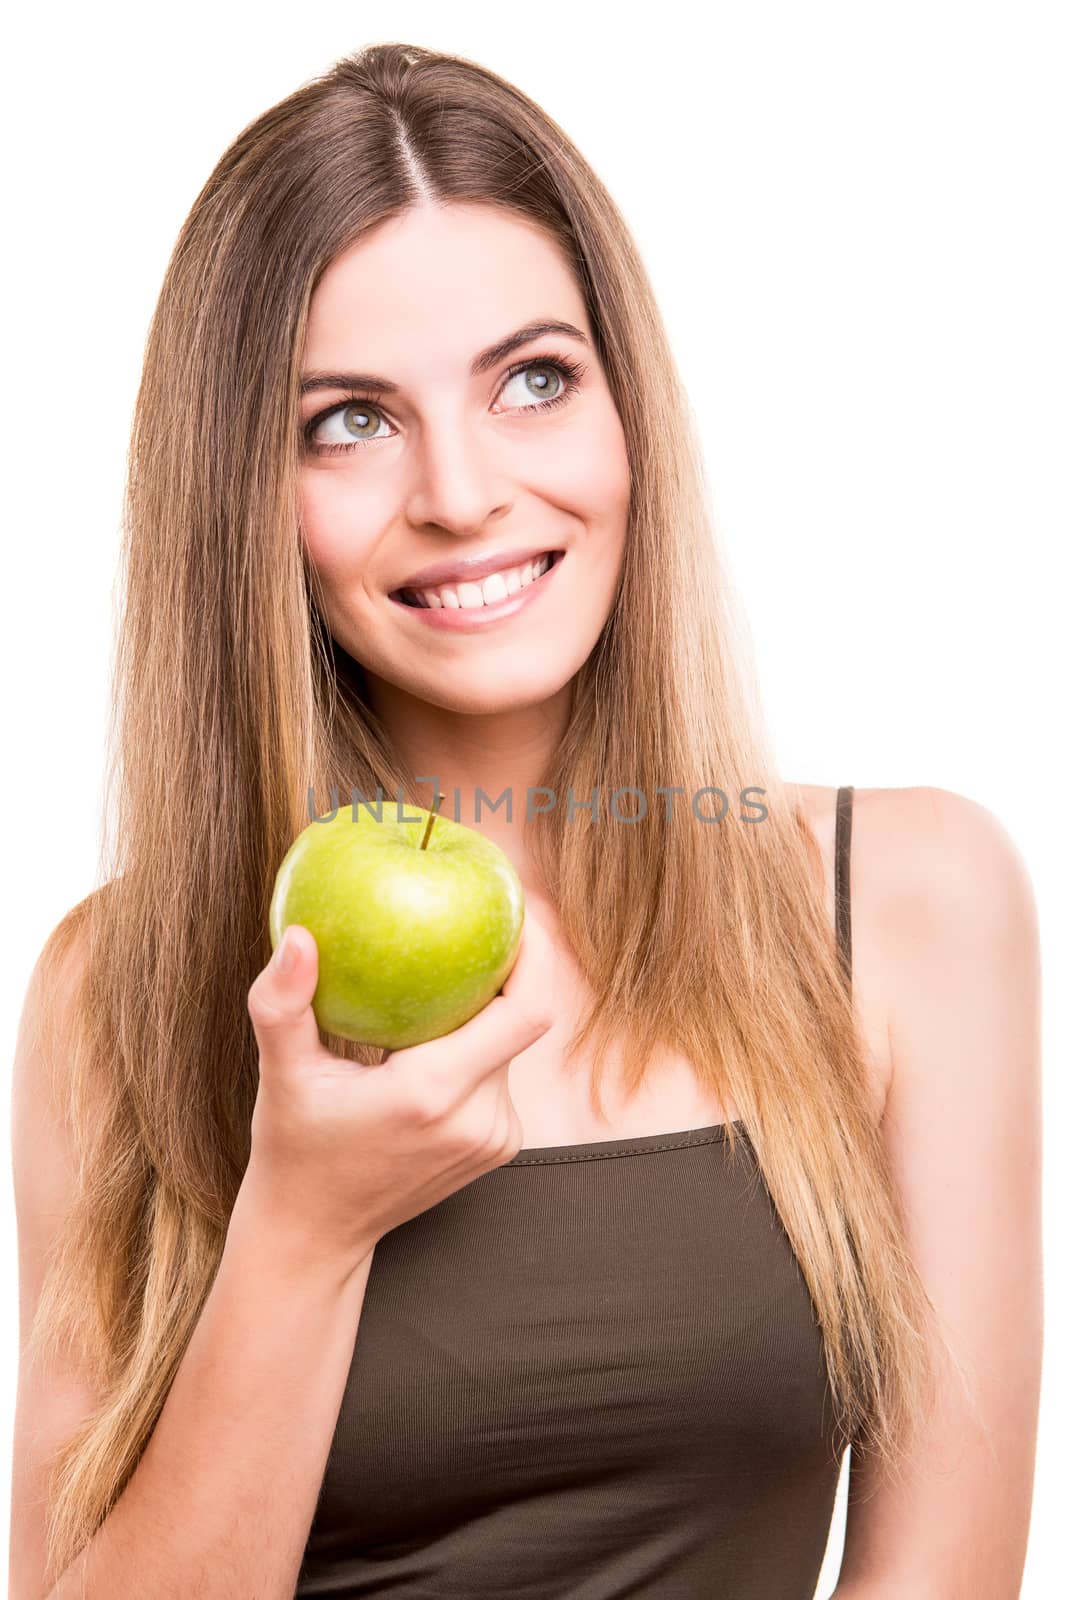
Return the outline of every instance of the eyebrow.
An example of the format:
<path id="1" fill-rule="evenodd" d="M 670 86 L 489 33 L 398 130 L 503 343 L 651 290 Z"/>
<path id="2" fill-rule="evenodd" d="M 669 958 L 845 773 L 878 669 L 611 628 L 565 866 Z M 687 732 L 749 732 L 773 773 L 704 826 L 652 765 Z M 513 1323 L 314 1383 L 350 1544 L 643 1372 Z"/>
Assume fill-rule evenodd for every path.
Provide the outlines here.
<path id="1" fill-rule="evenodd" d="M 575 338 L 588 346 L 589 341 L 582 331 L 566 321 L 544 319 L 531 322 L 491 345 L 474 357 L 470 364 L 470 376 L 477 377 L 494 367 L 516 349 L 544 335 L 559 334 Z M 383 394 L 396 394 L 401 386 L 392 381 L 376 375 L 344 372 L 312 371 L 301 375 L 300 396 L 322 389 L 364 388 L 375 390 Z"/>

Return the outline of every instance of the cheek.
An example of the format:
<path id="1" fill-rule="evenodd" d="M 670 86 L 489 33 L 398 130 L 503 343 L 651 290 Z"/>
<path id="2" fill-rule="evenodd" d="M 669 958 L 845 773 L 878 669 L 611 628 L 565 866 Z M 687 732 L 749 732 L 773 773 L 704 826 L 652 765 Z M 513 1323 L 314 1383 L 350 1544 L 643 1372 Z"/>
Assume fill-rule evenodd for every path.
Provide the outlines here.
<path id="1" fill-rule="evenodd" d="M 361 500 L 357 510 L 351 490 L 345 491 L 343 472 L 308 468 L 302 474 L 300 486 L 300 509 L 301 535 L 310 560 L 325 581 L 341 581 L 363 567 L 373 543 L 373 523 L 365 503 Z"/>
<path id="2" fill-rule="evenodd" d="M 630 477 L 624 430 L 614 407 L 609 404 L 591 420 L 591 426 L 565 439 L 561 436 L 559 449 L 553 451 L 552 462 L 553 481 L 558 498 L 572 506 L 591 524 L 617 529 L 620 524 L 625 525 L 630 498 Z"/>

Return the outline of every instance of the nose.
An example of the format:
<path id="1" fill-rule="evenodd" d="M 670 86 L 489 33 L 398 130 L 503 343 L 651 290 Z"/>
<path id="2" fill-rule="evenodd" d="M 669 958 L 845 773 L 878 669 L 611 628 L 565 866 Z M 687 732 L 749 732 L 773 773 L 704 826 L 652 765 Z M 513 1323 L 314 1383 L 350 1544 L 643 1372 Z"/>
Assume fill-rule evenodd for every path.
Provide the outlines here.
<path id="1" fill-rule="evenodd" d="M 502 479 L 498 461 L 494 461 L 491 443 L 468 419 L 424 426 L 414 458 L 414 479 L 407 500 L 407 518 L 413 526 L 433 526 L 458 535 L 475 534 L 491 521 L 508 513 L 513 494 Z"/>

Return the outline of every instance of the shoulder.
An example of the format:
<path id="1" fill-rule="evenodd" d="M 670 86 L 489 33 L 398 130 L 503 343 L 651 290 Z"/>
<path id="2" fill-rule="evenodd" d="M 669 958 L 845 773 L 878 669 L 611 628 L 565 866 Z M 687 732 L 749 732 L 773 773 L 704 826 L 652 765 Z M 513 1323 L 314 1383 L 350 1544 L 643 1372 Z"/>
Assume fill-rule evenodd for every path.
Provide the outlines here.
<path id="1" fill-rule="evenodd" d="M 967 928 L 1002 929 L 1004 918 L 1026 917 L 1033 909 L 1032 885 L 1024 859 L 1002 822 L 981 803 L 955 792 L 931 786 L 854 789 L 850 849 L 853 914 L 875 933 L 895 939 L 921 932 L 933 936 Z M 832 867 L 838 790 L 829 786 L 799 785 L 805 814 L 821 846 L 825 863 Z"/>
<path id="2" fill-rule="evenodd" d="M 70 1106 L 71 1066 L 77 1033 L 78 995 L 88 961 L 87 901 L 67 913 L 45 940 L 31 972 L 22 1007 L 11 1084 L 11 1153 L 17 1236 L 19 1328 L 19 1358 L 12 1446 L 10 1574 L 12 1593 L 41 1593 L 47 1568 L 46 1504 L 48 1477 L 54 1456 L 99 1403 L 103 1393 L 91 1365 L 64 1335 L 70 1332 L 69 1301 L 59 1303 L 68 1315 L 61 1327 L 54 1298 L 42 1318 L 42 1297 L 66 1220 L 80 1195 L 79 1158 Z"/>
<path id="3" fill-rule="evenodd" d="M 888 995 L 893 1084 L 892 1102 L 901 1118 L 905 1105 L 941 1112 L 952 1106 L 960 1116 L 980 1099 L 989 1108 L 1014 1104 L 1022 1114 L 1027 1099 L 1034 1117 L 1039 1093 L 1040 963 L 1038 912 L 1031 878 L 1022 854 L 1000 819 L 980 803 L 951 791 L 928 787 L 883 793 L 872 830 L 881 848 L 872 918 Z"/>
<path id="4" fill-rule="evenodd" d="M 1036 981 L 1037 919 L 1031 880 L 1021 854 L 1001 821 L 978 801 L 934 785 L 896 788 L 854 788 L 850 845 L 850 900 L 855 994 L 871 1054 L 884 1079 L 885 1096 L 907 1053 L 892 1042 L 913 1031 L 916 1009 L 928 1012 L 931 996 L 999 991 L 1011 971 L 1017 982 Z M 828 913 L 831 917 L 837 788 L 802 784 L 797 791 L 822 855 Z"/>
<path id="5" fill-rule="evenodd" d="M 48 935 L 31 969 L 21 1006 L 11 1080 L 12 1157 L 17 1213 L 21 1222 L 36 1224 L 43 1216 L 52 1217 L 65 1208 L 72 1194 L 73 1160 L 69 1124 L 70 1067 L 77 1033 L 80 989 L 88 965 L 89 933 L 86 919 L 87 901 L 82 901 L 66 914 Z"/>
<path id="6" fill-rule="evenodd" d="M 19 1048 L 16 1065 L 24 1072 L 45 1053 L 50 1060 L 62 1060 L 75 1024 L 77 995 L 87 966 L 89 949 L 88 900 L 81 902 L 66 913 L 47 936 L 34 961 L 25 989 L 19 1025 Z"/>
<path id="7" fill-rule="evenodd" d="M 1032 883 L 1023 857 L 1000 819 L 977 801 L 949 790 L 924 785 L 910 788 L 857 791 L 854 848 L 862 869 L 859 875 L 871 888 L 870 902 L 878 933 L 888 952 L 901 952 L 912 940 L 919 940 L 926 956 L 951 961 L 957 938 L 965 949 L 990 940 L 999 943 L 1020 933 L 1035 917 Z"/>
<path id="8" fill-rule="evenodd" d="M 22 1243 L 31 1253 L 34 1280 L 43 1269 L 43 1247 L 57 1219 L 68 1210 L 75 1194 L 78 1163 L 76 1152 L 77 1119 L 72 1099 L 84 1035 L 84 990 L 91 950 L 91 916 L 98 889 L 74 906 L 51 930 L 36 956 L 25 989 L 18 1026 L 10 1083 L 11 1155 L 17 1219 Z"/>

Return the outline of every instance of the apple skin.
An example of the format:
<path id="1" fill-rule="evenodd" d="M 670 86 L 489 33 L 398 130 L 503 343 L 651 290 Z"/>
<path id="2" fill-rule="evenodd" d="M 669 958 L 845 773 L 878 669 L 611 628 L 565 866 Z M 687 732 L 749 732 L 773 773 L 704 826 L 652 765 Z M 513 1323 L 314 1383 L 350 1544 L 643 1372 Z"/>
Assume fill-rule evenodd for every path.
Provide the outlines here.
<path id="1" fill-rule="evenodd" d="M 342 807 L 331 821 L 311 822 L 296 838 L 277 871 L 269 915 L 271 945 L 275 950 L 290 922 L 310 930 L 318 946 L 319 972 L 312 1007 L 320 1028 L 339 1037 L 396 1050 L 435 1038 L 459 1028 L 497 996 L 517 958 L 525 911 L 522 882 L 504 851 L 476 831 L 438 814 L 425 849 L 418 848 L 431 812 L 412 804 L 374 801 L 372 806 Z"/>

